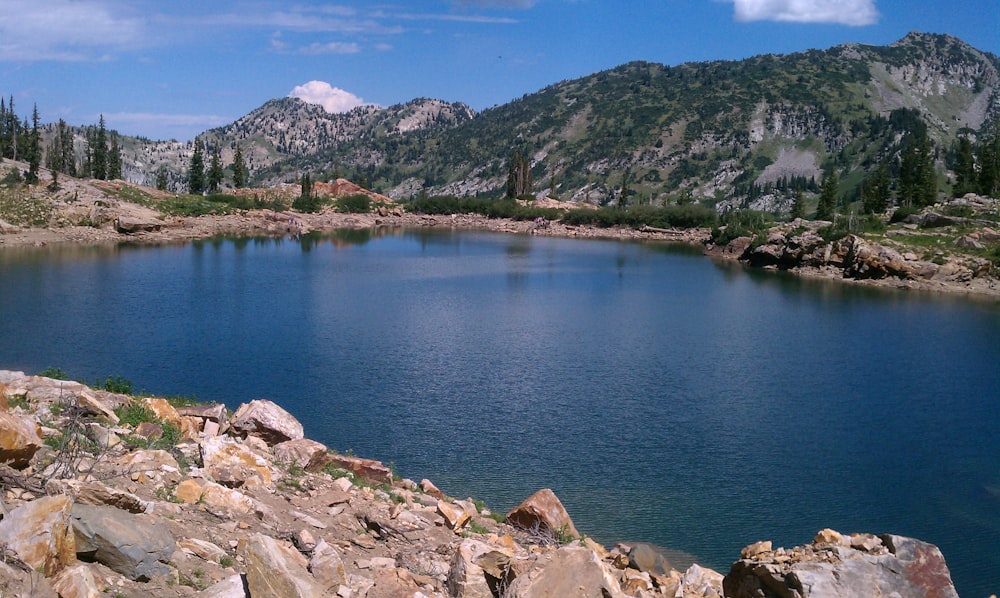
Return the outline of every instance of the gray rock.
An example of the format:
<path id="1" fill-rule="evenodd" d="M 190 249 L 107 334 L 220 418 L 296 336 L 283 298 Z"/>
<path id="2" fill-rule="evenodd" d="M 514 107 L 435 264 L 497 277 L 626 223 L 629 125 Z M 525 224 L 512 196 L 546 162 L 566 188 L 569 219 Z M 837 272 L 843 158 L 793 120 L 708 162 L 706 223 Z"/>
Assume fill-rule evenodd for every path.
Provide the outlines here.
<path id="1" fill-rule="evenodd" d="M 631 549 L 628 554 L 629 562 L 630 566 L 640 571 L 654 573 L 660 575 L 668 575 L 671 569 L 671 565 L 667 560 L 662 553 L 657 550 L 653 545 L 646 543 L 637 543 Z"/>
<path id="2" fill-rule="evenodd" d="M 119 233 L 128 234 L 133 234 L 141 232 L 148 232 L 159 231 L 162 227 L 162 223 L 153 221 L 146 221 L 135 218 L 124 216 L 119 216 L 116 221 L 116 229 Z"/>
<path id="3" fill-rule="evenodd" d="M 888 534 L 880 537 L 881 542 L 860 542 L 853 547 L 823 542 L 799 547 L 786 551 L 765 552 L 735 562 L 723 581 L 725 596 L 732 598 L 783 598 L 793 596 L 797 598 L 845 598 L 861 596 L 892 596 L 896 598 L 958 598 L 945 561 L 938 548 L 922 541 Z"/>
<path id="4" fill-rule="evenodd" d="M 132 514 L 113 507 L 74 504 L 72 512 L 73 528 L 76 539 L 77 557 L 81 560 L 98 562 L 133 580 L 146 581 L 157 575 L 166 575 L 169 571 L 167 565 L 175 549 L 175 541 L 166 523 L 161 521 L 152 522 L 150 518 Z"/>

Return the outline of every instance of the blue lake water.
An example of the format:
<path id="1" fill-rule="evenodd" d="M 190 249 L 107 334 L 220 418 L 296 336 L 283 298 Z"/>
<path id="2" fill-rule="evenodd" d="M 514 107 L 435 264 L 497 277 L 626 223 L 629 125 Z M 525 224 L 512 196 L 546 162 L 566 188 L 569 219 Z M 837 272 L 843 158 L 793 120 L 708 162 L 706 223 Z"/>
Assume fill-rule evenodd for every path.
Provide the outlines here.
<path id="1" fill-rule="evenodd" d="M 0 367 L 35 372 L 51 365 L 84 382 L 119 374 L 146 391 L 224 401 L 231 407 L 262 396 L 280 403 L 304 423 L 307 435 L 336 449 L 393 463 L 401 476 L 431 479 L 448 494 L 481 498 L 497 510 L 506 510 L 542 486 L 554 488 L 581 531 L 608 545 L 619 540 L 641 540 L 684 551 L 724 573 L 744 545 L 767 538 L 785 547 L 809 542 L 819 528 L 911 535 L 941 546 L 962 596 L 985 596 L 1000 589 L 1000 302 L 873 289 L 754 271 L 709 260 L 687 247 L 531 237 L 471 232 L 355 231 L 321 238 L 217 240 L 174 246 L 132 246 L 3 250 L 0 256 Z"/>

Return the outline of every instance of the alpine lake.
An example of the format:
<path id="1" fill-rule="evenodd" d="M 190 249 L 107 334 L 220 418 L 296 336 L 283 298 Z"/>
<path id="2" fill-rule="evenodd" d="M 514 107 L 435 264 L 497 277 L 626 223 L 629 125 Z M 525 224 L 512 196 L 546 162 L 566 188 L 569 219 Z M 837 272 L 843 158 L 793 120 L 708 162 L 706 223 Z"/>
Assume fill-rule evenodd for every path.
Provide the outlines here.
<path id="1" fill-rule="evenodd" d="M 976 597 L 1000 592 L 1000 301 L 872 288 L 753 270 L 704 258 L 696 248 L 663 244 L 564 239 L 465 231 L 381 229 L 287 238 L 212 239 L 181 245 L 75 246 L 0 250 L 0 368 L 36 373 L 51 366 L 84 383 L 120 375 L 142 392 L 224 402 L 231 408 L 255 398 L 273 399 L 304 423 L 306 435 L 334 449 L 391 463 L 403 477 L 428 478 L 449 495 L 476 497 L 502 513 L 542 487 L 553 488 L 581 531 L 608 546 L 620 541 L 649 541 L 725 574 L 744 546 L 765 538 L 787 547 L 810 542 L 819 529 L 908 535 L 936 544 L 943 551 L 960 595 Z"/>

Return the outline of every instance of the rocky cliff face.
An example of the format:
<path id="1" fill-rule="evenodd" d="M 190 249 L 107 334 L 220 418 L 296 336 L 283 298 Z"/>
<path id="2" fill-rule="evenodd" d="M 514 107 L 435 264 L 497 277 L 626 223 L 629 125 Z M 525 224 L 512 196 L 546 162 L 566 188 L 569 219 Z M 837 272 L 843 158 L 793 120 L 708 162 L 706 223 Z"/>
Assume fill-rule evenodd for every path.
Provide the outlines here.
<path id="1" fill-rule="evenodd" d="M 243 405 L 232 415 L 223 405 L 176 405 L 162 398 L 139 398 L 88 388 L 83 384 L 0 370 L 0 479 L 4 492 L 0 506 L 0 592 L 7 595 L 71 598 L 89 596 L 198 596 L 209 598 L 316 597 L 436 597 L 477 598 L 609 597 L 834 596 L 955 596 L 945 561 L 935 547 L 906 537 L 859 534 L 849 538 L 825 529 L 809 547 L 772 550 L 769 542 L 747 547 L 726 577 L 697 565 L 677 572 L 653 546 L 621 544 L 609 550 L 580 535 L 557 497 L 549 490 L 539 491 L 503 517 L 494 516 L 480 502 L 450 498 L 431 483 L 395 479 L 390 469 L 375 461 L 335 453 L 304 436 L 302 425 L 276 404 L 261 399 Z"/>

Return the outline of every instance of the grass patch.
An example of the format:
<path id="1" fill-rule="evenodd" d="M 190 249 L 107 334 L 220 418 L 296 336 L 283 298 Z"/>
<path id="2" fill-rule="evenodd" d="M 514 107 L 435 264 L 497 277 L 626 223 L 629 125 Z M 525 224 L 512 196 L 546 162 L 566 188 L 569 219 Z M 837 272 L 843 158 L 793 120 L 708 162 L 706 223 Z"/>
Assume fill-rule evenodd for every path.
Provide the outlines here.
<path id="1" fill-rule="evenodd" d="M 0 219 L 17 226 L 43 226 L 48 224 L 52 218 L 53 212 L 51 204 L 46 200 L 32 197 L 28 189 L 19 185 L 13 186 L 0 186 Z"/>

